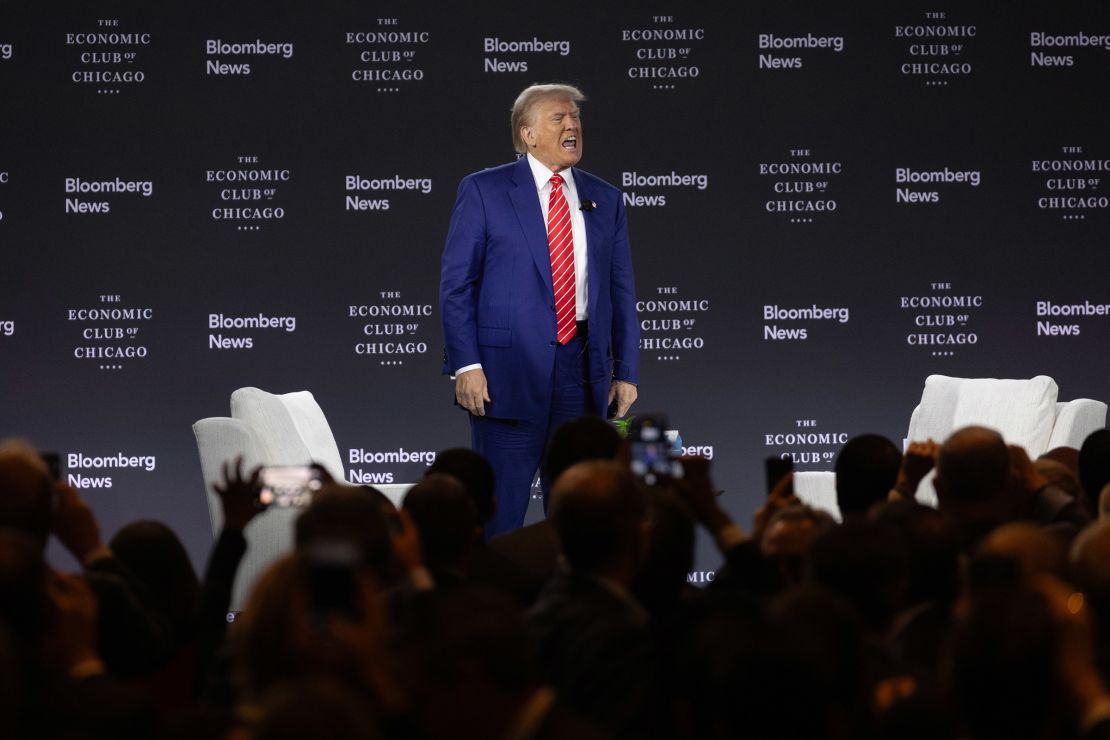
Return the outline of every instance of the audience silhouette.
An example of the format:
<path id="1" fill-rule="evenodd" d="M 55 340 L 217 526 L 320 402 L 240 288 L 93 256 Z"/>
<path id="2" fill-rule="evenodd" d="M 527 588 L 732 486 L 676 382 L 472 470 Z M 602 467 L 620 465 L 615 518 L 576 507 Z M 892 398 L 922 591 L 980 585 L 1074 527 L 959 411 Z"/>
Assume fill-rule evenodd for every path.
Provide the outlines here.
<path id="1" fill-rule="evenodd" d="M 903 453 L 887 439 L 870 433 L 848 440 L 836 457 L 837 500 L 843 521 L 797 500 L 790 475 L 778 482 L 746 526 L 722 507 L 708 459 L 681 458 L 683 474 L 646 483 L 632 474 L 627 446 L 613 425 L 591 418 L 572 421 L 556 432 L 545 457 L 545 474 L 553 483 L 547 520 L 486 542 L 485 527 L 497 506 L 492 469 L 477 453 L 445 450 L 397 508 L 379 491 L 327 478 L 295 520 L 294 547 L 259 576 L 241 615 L 228 615 L 233 583 L 248 545 L 242 529 L 260 513 L 258 471 L 228 460 L 217 493 L 223 508 L 222 526 L 199 579 L 172 527 L 154 521 L 133 521 L 105 540 L 90 508 L 24 441 L 0 440 L 0 738 L 101 738 L 537 740 L 636 738 L 952 739 L 1053 738 L 1110 739 L 1110 525 L 1098 516 L 1110 497 L 1110 430 L 1096 431 L 1078 449 L 1056 448 L 1035 461 L 987 427 L 964 427 L 944 440 L 912 440 Z M 692 578 L 698 533 L 717 545 L 722 565 L 706 577 Z M 74 556 L 79 571 L 65 574 L 47 563 L 44 551 L 53 536 Z M 915 491 L 935 472 L 936 509 L 916 502 Z"/>

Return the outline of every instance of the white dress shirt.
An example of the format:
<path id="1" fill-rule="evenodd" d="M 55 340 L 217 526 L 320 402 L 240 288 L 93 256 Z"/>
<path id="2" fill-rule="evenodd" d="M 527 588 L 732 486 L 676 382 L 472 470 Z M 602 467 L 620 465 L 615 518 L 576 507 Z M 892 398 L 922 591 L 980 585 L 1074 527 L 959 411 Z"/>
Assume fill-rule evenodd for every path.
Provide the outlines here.
<path id="1" fill-rule="evenodd" d="M 582 321 L 588 318 L 588 294 L 587 247 L 585 221 L 574 179 L 573 168 L 568 168 L 559 173 L 563 179 L 563 193 L 566 198 L 571 217 L 575 270 L 576 320 Z M 546 232 L 546 228 L 551 190 L 550 180 L 554 173 L 536 159 L 529 153 L 526 157 L 534 178 Z M 470 370 L 482 367 L 480 362 L 457 369 L 456 376 Z"/>

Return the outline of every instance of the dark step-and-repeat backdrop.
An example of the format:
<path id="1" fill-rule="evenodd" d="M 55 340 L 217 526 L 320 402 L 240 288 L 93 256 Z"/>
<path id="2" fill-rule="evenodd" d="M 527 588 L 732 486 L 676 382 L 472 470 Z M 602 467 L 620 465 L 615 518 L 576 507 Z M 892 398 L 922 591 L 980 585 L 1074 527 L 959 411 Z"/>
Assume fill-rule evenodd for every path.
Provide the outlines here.
<path id="1" fill-rule="evenodd" d="M 1109 399 L 1110 295 L 1110 10 L 1105 2 L 662 2 L 460 3 L 394 2 L 142 2 L 5 0 L 0 7 L 0 430 L 62 453 L 63 473 L 91 503 L 108 536 L 131 519 L 157 518 L 174 527 L 199 565 L 212 541 L 192 422 L 226 414 L 233 389 L 312 390 L 327 416 L 353 480 L 413 482 L 435 450 L 469 443 L 468 425 L 440 368 L 442 347 L 437 300 L 439 260 L 457 182 L 467 173 L 512 159 L 508 110 L 519 89 L 532 82 L 570 81 L 585 89 L 583 167 L 622 188 L 629 216 L 642 332 L 640 410 L 666 411 L 688 450 L 710 456 L 728 508 L 746 524 L 762 497 L 762 457 L 789 453 L 800 470 L 828 470 L 842 441 L 869 430 L 901 441 L 927 375 L 1056 378 L 1063 398 Z M 712 548 L 703 542 L 699 568 L 713 568 Z"/>

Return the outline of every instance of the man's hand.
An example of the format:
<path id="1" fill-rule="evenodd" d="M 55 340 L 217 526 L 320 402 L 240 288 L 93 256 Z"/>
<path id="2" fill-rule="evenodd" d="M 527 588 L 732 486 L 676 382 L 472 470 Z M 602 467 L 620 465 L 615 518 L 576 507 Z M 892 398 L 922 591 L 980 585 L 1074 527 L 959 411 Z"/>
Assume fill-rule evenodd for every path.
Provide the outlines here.
<path id="1" fill-rule="evenodd" d="M 73 487 L 59 481 L 55 484 L 58 503 L 52 522 L 52 530 L 59 540 L 82 565 L 86 565 L 90 558 L 105 549 L 101 537 L 99 526 L 90 508 Z"/>
<path id="2" fill-rule="evenodd" d="M 922 479 L 933 469 L 940 447 L 934 440 L 930 439 L 924 442 L 911 442 L 905 452 L 897 477 L 894 490 L 901 496 L 912 501 Z"/>
<path id="3" fill-rule="evenodd" d="M 611 406 L 616 399 L 616 409 L 614 418 L 623 418 L 627 413 L 637 398 L 638 392 L 636 385 L 625 381 L 613 381 L 610 387 L 608 397 L 608 405 Z"/>
<path id="4" fill-rule="evenodd" d="M 684 456 L 680 459 L 683 470 L 683 478 L 673 481 L 676 492 L 689 503 L 699 522 L 715 537 L 726 526 L 732 522 L 729 516 L 720 508 L 710 476 L 710 463 L 706 458 L 698 456 Z"/>
<path id="5" fill-rule="evenodd" d="M 801 503 L 795 494 L 793 485 L 794 475 L 792 472 L 783 477 L 773 486 L 764 503 L 756 510 L 753 519 L 752 539 L 758 543 L 762 542 L 764 533 L 768 525 L 775 514 L 782 510 Z"/>
<path id="6" fill-rule="evenodd" d="M 491 401 L 488 392 L 486 376 L 481 368 L 474 368 L 458 375 L 456 379 L 456 399 L 461 406 L 476 416 L 485 416 L 485 404 Z"/>

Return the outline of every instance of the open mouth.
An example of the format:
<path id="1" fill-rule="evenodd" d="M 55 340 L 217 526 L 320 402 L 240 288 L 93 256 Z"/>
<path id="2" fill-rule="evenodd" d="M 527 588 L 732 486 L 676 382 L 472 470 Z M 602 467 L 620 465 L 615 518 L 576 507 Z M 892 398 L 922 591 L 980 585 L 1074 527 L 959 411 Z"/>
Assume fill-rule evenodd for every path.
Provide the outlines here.
<path id="1" fill-rule="evenodd" d="M 570 151 L 575 151 L 577 148 L 577 142 L 578 144 L 577 136 L 571 135 L 566 139 L 562 142 L 562 146 L 565 150 Z"/>

